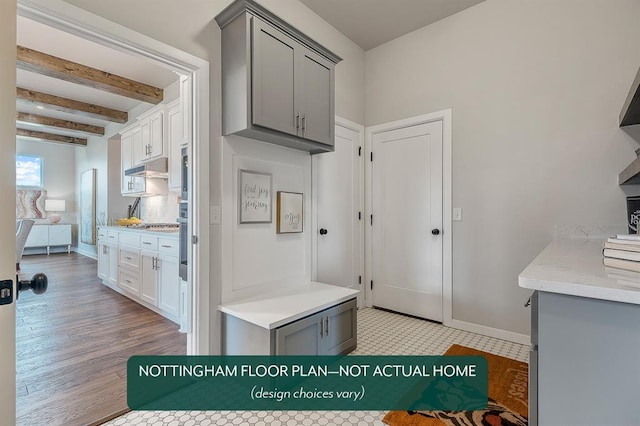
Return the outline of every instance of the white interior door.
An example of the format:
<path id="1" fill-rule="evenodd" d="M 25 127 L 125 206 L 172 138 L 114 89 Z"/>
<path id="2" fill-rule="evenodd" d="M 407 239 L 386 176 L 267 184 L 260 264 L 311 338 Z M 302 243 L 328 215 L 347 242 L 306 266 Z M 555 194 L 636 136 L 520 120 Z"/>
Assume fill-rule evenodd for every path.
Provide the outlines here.
<path id="1" fill-rule="evenodd" d="M 317 253 L 316 265 L 317 269 L 317 281 L 330 284 L 359 289 L 363 273 L 362 206 L 362 181 L 361 132 L 337 125 L 335 129 L 335 151 L 313 156 L 314 183 L 317 217 L 316 241 Z M 361 306 L 362 299 L 360 295 L 357 304 Z"/>
<path id="2" fill-rule="evenodd" d="M 13 200 L 15 196 L 15 89 L 16 21 L 16 1 L 1 1 L 0 6 L 0 55 L 3 59 L 0 64 L 0 146 L 2 154 L 0 162 L 0 199 Z M 16 379 L 15 356 L 15 291 L 12 291 L 13 303 L 0 305 L 0 366 L 0 415 L 2 424 L 15 424 Z M 4 201 L 0 206 L 0 280 L 15 280 L 15 211 L 13 203 Z"/>
<path id="3" fill-rule="evenodd" d="M 442 288 L 443 284 L 442 243 L 443 203 L 443 157 L 442 120 L 429 123 L 401 128 L 373 134 L 371 147 L 372 153 L 372 221 L 371 225 L 372 247 L 372 293 L 373 305 L 441 322 L 443 317 Z"/>

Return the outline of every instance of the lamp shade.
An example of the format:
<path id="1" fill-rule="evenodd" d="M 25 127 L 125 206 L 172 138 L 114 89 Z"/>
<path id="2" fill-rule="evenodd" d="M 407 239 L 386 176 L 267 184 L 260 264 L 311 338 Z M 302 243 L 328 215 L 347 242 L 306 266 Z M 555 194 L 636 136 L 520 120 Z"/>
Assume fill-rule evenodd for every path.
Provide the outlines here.
<path id="1" fill-rule="evenodd" d="M 45 209 L 46 211 L 57 212 L 64 212 L 65 210 L 65 200 L 46 199 L 45 202 Z"/>

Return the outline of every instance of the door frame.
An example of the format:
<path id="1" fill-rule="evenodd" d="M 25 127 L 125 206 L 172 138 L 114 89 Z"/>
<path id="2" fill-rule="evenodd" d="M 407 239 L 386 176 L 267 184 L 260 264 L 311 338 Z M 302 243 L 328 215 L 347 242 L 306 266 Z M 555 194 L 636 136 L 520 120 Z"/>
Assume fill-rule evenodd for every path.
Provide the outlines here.
<path id="1" fill-rule="evenodd" d="M 18 15 L 114 49 L 149 60 L 190 79 L 191 104 L 192 108 L 191 127 L 192 139 L 190 155 L 192 159 L 191 174 L 193 201 L 190 205 L 190 234 L 198 237 L 198 243 L 193 245 L 190 260 L 190 275 L 192 279 L 192 332 L 187 334 L 187 355 L 208 354 L 210 350 L 210 340 L 216 336 L 210 336 L 209 307 L 209 227 L 209 62 L 166 44 L 82 9 L 59 0 L 48 0 L 45 4 L 36 0 L 18 0 L 17 7 Z"/>
<path id="2" fill-rule="evenodd" d="M 318 252 L 317 248 L 318 240 L 318 212 L 316 207 L 318 204 L 316 187 L 318 183 L 317 169 L 314 165 L 313 156 L 312 158 L 312 201 L 312 209 L 311 213 L 312 217 L 312 222 L 311 226 L 312 232 L 311 240 L 312 248 L 312 266 L 311 273 L 313 281 L 317 280 L 318 266 Z M 339 126 L 358 133 L 358 145 L 364 149 L 364 143 L 365 127 L 362 125 L 336 115 L 335 118 L 335 126 Z M 365 276 L 365 229 L 364 219 L 359 222 L 360 232 L 360 240 L 357 244 L 361 254 L 360 264 L 358 267 L 361 276 Z M 364 213 L 365 195 L 365 180 L 363 163 L 365 157 L 363 154 L 360 161 L 360 196 L 358 202 L 359 210 Z M 363 301 L 363 305 L 365 300 L 365 286 L 361 284 L 359 289 L 360 293 L 358 299 Z M 361 308 L 365 306 L 357 306 Z"/>
<path id="3" fill-rule="evenodd" d="M 384 123 L 366 128 L 365 147 L 365 157 L 371 159 L 372 147 L 372 141 L 375 134 L 438 121 L 442 121 L 443 151 L 443 227 L 442 231 L 443 249 L 443 285 L 442 292 L 443 324 L 451 327 L 452 319 L 452 173 L 452 108 L 439 111 L 430 113 L 390 122 Z M 372 198 L 372 161 L 366 161 L 365 170 L 365 216 L 368 224 L 365 228 L 365 240 L 366 244 L 365 257 L 365 306 L 372 307 L 372 292 L 371 288 L 373 251 L 372 236 L 372 229 L 370 219 L 373 213 Z"/>

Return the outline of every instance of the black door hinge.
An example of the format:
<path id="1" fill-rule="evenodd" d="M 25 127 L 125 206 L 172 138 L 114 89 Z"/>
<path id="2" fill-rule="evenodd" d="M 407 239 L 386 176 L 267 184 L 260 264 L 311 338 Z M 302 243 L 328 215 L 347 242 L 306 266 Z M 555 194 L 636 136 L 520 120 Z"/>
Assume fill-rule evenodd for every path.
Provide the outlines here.
<path id="1" fill-rule="evenodd" d="M 358 278 L 358 284 L 361 284 L 362 282 L 362 278 L 361 274 Z"/>
<path id="2" fill-rule="evenodd" d="M 361 156 L 362 152 L 362 148 L 363 147 L 359 146 L 358 151 L 358 156 Z"/>
<path id="3" fill-rule="evenodd" d="M 373 152 L 371 152 L 370 155 L 370 160 L 372 163 L 373 159 Z"/>
<path id="4" fill-rule="evenodd" d="M 371 214 L 370 217 L 370 224 L 373 225 L 373 214 Z"/>
<path id="5" fill-rule="evenodd" d="M 372 291 L 373 287 L 373 280 L 371 280 L 370 283 L 370 288 Z"/>
<path id="6" fill-rule="evenodd" d="M 360 210 L 358 213 L 358 220 L 361 220 L 362 219 L 361 215 L 362 217 L 362 213 Z"/>

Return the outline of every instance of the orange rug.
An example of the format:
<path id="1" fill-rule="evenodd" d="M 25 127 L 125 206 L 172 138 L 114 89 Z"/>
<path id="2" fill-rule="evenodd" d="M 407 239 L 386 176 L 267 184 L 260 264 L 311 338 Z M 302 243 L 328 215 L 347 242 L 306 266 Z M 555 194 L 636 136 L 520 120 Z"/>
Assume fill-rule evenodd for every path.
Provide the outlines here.
<path id="1" fill-rule="evenodd" d="M 428 411 L 390 411 L 382 420 L 387 424 L 393 426 L 446 426 L 460 424 L 478 425 L 487 424 L 494 426 L 510 425 L 527 426 L 528 404 L 528 367 L 526 363 L 495 355 L 478 350 L 458 345 L 452 345 L 445 353 L 445 355 L 471 356 L 478 355 L 485 357 L 488 362 L 488 390 L 489 404 L 486 410 L 463 412 Z"/>

